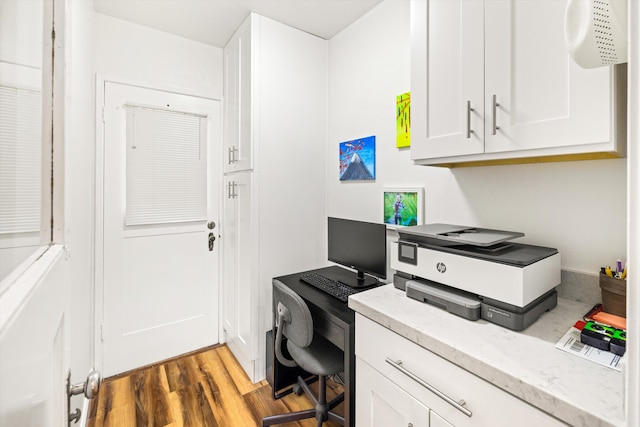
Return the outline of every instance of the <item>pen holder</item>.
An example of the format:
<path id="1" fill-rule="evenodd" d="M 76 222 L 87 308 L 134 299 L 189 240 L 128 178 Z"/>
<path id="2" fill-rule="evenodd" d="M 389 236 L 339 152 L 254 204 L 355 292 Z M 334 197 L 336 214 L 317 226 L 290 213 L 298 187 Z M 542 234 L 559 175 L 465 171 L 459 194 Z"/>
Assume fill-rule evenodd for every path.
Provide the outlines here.
<path id="1" fill-rule="evenodd" d="M 615 315 L 626 318 L 626 280 L 617 279 L 613 277 L 610 277 L 603 273 L 600 273 L 599 280 L 602 296 L 602 307 L 603 311 Z"/>

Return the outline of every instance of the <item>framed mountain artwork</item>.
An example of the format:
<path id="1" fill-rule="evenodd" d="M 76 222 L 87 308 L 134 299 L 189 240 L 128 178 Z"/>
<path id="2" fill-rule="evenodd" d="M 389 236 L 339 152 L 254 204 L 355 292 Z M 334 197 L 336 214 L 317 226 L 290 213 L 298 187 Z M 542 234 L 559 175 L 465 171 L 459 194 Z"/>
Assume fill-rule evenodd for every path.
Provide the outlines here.
<path id="1" fill-rule="evenodd" d="M 375 136 L 370 136 L 363 138 L 339 143 L 339 180 L 341 181 L 375 180 L 376 175 L 375 160 L 375 144 L 376 146 Z"/>

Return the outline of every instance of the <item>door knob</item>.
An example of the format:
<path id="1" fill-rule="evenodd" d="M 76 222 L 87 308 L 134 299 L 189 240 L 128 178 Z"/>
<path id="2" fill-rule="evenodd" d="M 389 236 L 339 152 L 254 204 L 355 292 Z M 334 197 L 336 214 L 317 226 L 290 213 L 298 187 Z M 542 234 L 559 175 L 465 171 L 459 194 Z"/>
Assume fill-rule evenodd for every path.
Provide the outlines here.
<path id="1" fill-rule="evenodd" d="M 68 424 L 71 425 L 72 421 L 76 423 L 78 422 L 81 416 L 81 410 L 77 408 L 73 414 L 71 413 L 70 404 L 71 397 L 83 393 L 87 399 L 91 400 L 97 395 L 100 387 L 101 379 L 100 373 L 94 370 L 92 370 L 88 375 L 85 382 L 72 385 L 70 382 L 71 372 L 67 370 L 67 408 L 69 413 L 68 416 Z"/>
<path id="2" fill-rule="evenodd" d="M 216 225 L 214 221 L 211 221 L 207 223 L 207 225 L 208 229 L 212 230 L 214 229 Z"/>

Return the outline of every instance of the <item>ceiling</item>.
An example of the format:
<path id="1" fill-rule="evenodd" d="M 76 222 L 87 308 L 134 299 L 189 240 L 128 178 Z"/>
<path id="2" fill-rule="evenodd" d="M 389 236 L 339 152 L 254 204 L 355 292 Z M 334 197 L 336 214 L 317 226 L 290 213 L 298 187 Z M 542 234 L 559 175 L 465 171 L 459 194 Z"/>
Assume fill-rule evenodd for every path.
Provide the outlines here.
<path id="1" fill-rule="evenodd" d="M 222 48 L 251 11 L 328 40 L 357 20 L 383 0 L 94 0 L 95 12 L 121 19 L 211 45 Z"/>

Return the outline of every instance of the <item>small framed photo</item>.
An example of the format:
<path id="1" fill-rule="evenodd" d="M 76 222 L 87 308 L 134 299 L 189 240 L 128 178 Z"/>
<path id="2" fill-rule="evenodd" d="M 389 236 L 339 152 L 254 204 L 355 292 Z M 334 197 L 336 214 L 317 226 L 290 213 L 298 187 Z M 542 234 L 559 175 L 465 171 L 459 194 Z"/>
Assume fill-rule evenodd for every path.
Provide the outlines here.
<path id="1" fill-rule="evenodd" d="M 412 188 L 383 188 L 383 220 L 388 228 L 392 228 L 419 225 L 423 223 L 424 219 L 423 206 L 423 195 L 424 189 L 420 187 Z"/>

